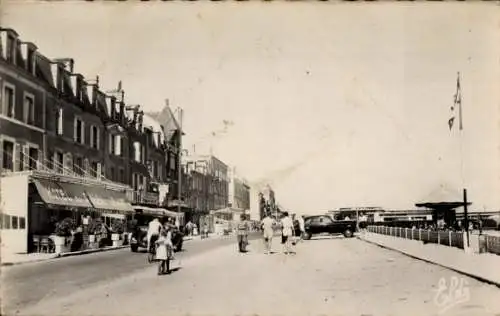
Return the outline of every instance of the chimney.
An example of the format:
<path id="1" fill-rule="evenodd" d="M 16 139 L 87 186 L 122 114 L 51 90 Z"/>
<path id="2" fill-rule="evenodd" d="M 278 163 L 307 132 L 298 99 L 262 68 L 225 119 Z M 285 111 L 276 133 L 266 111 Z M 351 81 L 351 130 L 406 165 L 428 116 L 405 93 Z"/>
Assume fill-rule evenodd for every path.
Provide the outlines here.
<path id="1" fill-rule="evenodd" d="M 111 97 L 111 110 L 110 112 L 112 119 L 116 119 L 117 115 L 116 114 L 116 99 L 115 97 Z"/>
<path id="2" fill-rule="evenodd" d="M 137 122 L 138 114 L 138 106 L 137 106 L 133 108 L 133 120 L 134 126 Z"/>
<path id="3" fill-rule="evenodd" d="M 137 129 L 140 131 L 144 130 L 143 129 L 143 119 L 144 113 L 145 112 L 142 111 L 138 112 L 138 125 Z"/>

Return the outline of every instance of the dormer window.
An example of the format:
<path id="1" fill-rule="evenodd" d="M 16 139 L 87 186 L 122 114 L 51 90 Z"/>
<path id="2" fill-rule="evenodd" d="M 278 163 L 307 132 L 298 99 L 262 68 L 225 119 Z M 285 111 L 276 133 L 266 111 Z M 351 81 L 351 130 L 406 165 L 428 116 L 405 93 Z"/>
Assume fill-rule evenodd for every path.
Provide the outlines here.
<path id="1" fill-rule="evenodd" d="M 9 35 L 7 36 L 6 51 L 6 58 L 8 62 L 15 63 L 15 43 L 16 39 L 13 36 Z"/>

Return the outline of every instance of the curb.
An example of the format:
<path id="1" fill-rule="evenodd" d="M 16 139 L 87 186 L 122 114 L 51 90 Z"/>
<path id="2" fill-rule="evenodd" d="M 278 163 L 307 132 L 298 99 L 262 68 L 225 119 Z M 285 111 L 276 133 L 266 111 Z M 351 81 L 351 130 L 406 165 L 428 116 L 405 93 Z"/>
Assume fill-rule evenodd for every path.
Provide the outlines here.
<path id="1" fill-rule="evenodd" d="M 439 266 L 443 268 L 451 270 L 458 273 L 472 278 L 488 284 L 494 285 L 500 288 L 500 283 L 469 272 L 436 262 L 429 259 L 425 259 L 408 253 L 406 252 L 392 247 L 379 244 L 376 242 L 365 239 L 358 236 L 356 238 L 363 241 L 377 246 L 386 249 L 397 252 L 404 255 L 409 257 L 415 259 Z"/>
<path id="2" fill-rule="evenodd" d="M 103 248 L 93 249 L 89 249 L 80 251 L 72 252 L 62 253 L 56 256 L 55 258 L 60 258 L 74 256 L 85 254 L 100 252 L 123 249 L 129 247 L 128 245 L 122 245 L 122 246 Z"/>
<path id="3" fill-rule="evenodd" d="M 40 262 L 45 261 L 62 258 L 81 255 L 86 254 L 92 253 L 109 251 L 122 249 L 128 247 L 128 245 L 126 246 L 110 247 L 106 248 L 92 249 L 84 250 L 80 251 L 63 253 L 59 254 L 54 254 L 54 256 L 46 258 L 29 261 L 14 262 L 10 262 L 2 263 L 1 266 L 13 266 L 32 263 Z"/>

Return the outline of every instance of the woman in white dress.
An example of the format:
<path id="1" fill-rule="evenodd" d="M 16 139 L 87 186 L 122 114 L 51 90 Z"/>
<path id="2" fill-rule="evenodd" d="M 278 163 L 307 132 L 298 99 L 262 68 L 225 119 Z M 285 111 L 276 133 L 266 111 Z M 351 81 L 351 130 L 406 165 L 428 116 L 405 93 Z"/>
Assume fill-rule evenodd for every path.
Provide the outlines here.
<path id="1" fill-rule="evenodd" d="M 172 252 L 173 246 L 171 238 L 172 234 L 170 229 L 162 229 L 159 237 L 156 243 L 157 248 L 156 249 L 156 258 L 159 262 L 158 271 L 158 275 L 166 274 L 170 273 L 170 260 L 172 256 Z"/>

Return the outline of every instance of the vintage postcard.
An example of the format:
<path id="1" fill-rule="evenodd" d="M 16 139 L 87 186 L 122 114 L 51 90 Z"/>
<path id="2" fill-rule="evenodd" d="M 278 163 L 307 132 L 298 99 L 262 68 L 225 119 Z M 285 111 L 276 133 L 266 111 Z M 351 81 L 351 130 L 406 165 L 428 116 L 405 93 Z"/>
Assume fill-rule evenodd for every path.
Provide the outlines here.
<path id="1" fill-rule="evenodd" d="M 0 11 L 0 181 L 1 315 L 262 315 L 483 315 L 500 316 L 500 12 L 498 2 L 185 1 L 51 1 L 2 0 Z"/>

